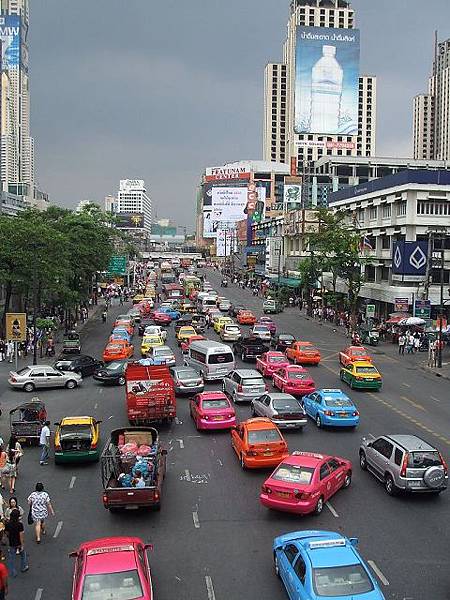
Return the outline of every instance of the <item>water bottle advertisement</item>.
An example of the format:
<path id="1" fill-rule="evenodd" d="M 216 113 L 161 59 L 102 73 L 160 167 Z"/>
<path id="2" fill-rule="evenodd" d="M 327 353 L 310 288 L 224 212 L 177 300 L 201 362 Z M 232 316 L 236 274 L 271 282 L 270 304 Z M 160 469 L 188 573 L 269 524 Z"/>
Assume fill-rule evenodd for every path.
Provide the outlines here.
<path id="1" fill-rule="evenodd" d="M 357 135 L 358 131 L 359 70 L 360 54 L 360 31 L 355 29 L 340 29 L 316 27 L 298 27 L 296 45 L 295 121 L 295 132 L 301 134 L 306 133 L 328 135 L 341 135 L 348 136 Z"/>

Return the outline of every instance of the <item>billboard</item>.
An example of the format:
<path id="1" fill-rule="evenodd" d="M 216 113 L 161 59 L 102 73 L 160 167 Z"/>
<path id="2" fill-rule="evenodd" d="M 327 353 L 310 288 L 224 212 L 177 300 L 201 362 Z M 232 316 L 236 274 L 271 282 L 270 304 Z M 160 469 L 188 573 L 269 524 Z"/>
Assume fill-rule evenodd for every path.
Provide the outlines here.
<path id="1" fill-rule="evenodd" d="M 119 190 L 122 192 L 136 191 L 140 191 L 145 189 L 145 184 L 144 180 L 131 179 L 127 179 L 125 180 L 120 180 L 120 185 Z"/>
<path id="2" fill-rule="evenodd" d="M 20 65 L 21 31 L 21 21 L 19 15 L 4 15 L 0 17 L 0 37 L 2 45 L 2 70 L 14 69 L 18 69 Z"/>
<path id="3" fill-rule="evenodd" d="M 6 313 L 6 340 L 9 341 L 21 342 L 26 341 L 27 331 L 27 317 L 26 313 Z"/>
<path id="4" fill-rule="evenodd" d="M 296 36 L 295 119 L 294 128 L 295 134 L 312 133 L 326 135 L 358 135 L 360 31 L 356 29 L 344 29 L 298 26 Z"/>
<path id="5" fill-rule="evenodd" d="M 300 204 L 302 201 L 302 186 L 298 184 L 297 185 L 291 184 L 285 184 L 284 187 L 283 204 L 287 207 L 292 204 Z"/>
<path id="6" fill-rule="evenodd" d="M 399 241 L 393 243 L 392 256 L 392 274 L 394 275 L 411 278 L 411 277 L 418 278 L 419 282 L 426 275 L 428 259 L 428 241 Z"/>
<path id="7" fill-rule="evenodd" d="M 232 226 L 237 222 L 245 218 L 245 210 L 247 203 L 247 196 L 248 190 L 247 185 L 239 187 L 213 187 L 205 193 L 209 195 L 210 204 L 204 204 L 203 219 L 203 236 L 206 238 L 215 238 L 217 234 L 218 229 L 223 229 Z"/>
<path id="8" fill-rule="evenodd" d="M 138 229 L 142 229 L 144 226 L 144 214 L 139 212 L 135 213 L 118 213 L 115 215 L 117 220 L 116 225 L 117 228 Z"/>

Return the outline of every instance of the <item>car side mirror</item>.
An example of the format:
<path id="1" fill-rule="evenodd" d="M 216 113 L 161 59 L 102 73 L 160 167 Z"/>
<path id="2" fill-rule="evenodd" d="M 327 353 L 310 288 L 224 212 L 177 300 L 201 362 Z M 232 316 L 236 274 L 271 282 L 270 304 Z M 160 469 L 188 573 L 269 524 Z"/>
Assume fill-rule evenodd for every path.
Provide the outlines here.
<path id="1" fill-rule="evenodd" d="M 76 558 L 78 555 L 78 551 L 73 551 L 68 554 L 68 556 L 71 558 Z"/>
<path id="2" fill-rule="evenodd" d="M 359 542 L 359 539 L 357 538 L 349 538 L 350 543 L 353 547 L 357 547 Z"/>
<path id="3" fill-rule="evenodd" d="M 61 424 L 59 422 L 55 422 L 54 424 L 55 426 L 59 426 Z"/>
<path id="4" fill-rule="evenodd" d="M 372 442 L 369 442 L 367 445 L 367 447 L 372 447 Z"/>
<path id="5" fill-rule="evenodd" d="M 154 545 L 150 543 L 148 544 L 144 544 L 144 549 L 147 550 L 153 551 L 154 547 Z"/>
<path id="6" fill-rule="evenodd" d="M 96 424 L 100 424 L 104 421 L 101 420 L 96 420 Z"/>

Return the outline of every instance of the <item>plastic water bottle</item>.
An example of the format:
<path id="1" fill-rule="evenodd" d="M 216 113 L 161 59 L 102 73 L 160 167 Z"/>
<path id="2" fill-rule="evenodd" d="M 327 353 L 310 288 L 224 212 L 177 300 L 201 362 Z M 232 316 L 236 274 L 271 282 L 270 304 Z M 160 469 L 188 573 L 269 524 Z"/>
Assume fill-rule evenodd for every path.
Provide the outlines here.
<path id="1" fill-rule="evenodd" d="M 333 134 L 338 133 L 339 129 L 340 108 L 342 95 L 343 69 L 335 58 L 336 52 L 336 46 L 324 45 L 322 48 L 323 55 L 315 64 L 312 69 L 311 113 L 311 126 L 310 130 L 312 133 Z"/>

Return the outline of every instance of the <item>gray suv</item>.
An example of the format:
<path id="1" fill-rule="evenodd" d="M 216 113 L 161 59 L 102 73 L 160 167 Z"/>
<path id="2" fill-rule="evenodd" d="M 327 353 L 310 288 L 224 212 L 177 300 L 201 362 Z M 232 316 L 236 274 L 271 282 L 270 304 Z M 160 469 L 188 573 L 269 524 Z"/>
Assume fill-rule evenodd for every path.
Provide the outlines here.
<path id="1" fill-rule="evenodd" d="M 369 471 L 384 483 L 385 490 L 390 495 L 395 495 L 398 491 L 439 493 L 447 488 L 448 482 L 447 466 L 438 450 L 417 436 L 411 435 L 386 435 L 375 438 L 371 436 L 363 438 L 360 446 L 359 455 L 361 469 Z"/>
<path id="2" fill-rule="evenodd" d="M 263 395 L 266 391 L 266 384 L 261 374 L 254 369 L 236 369 L 223 379 L 222 389 L 235 403 L 238 402 L 251 401 Z"/>

